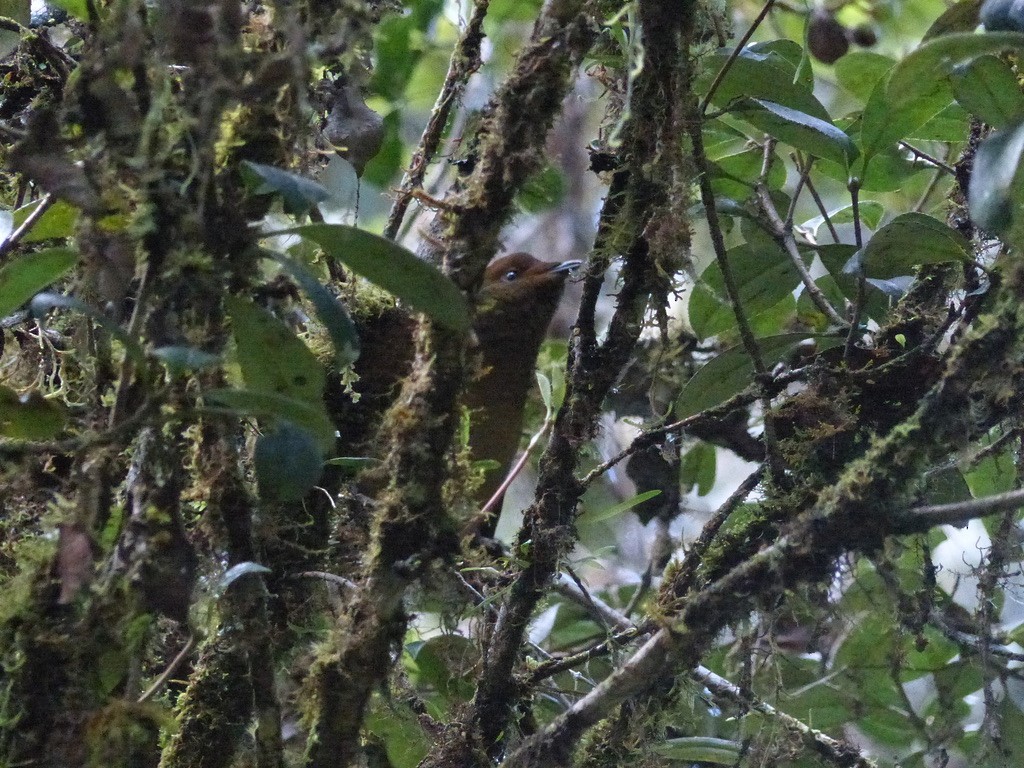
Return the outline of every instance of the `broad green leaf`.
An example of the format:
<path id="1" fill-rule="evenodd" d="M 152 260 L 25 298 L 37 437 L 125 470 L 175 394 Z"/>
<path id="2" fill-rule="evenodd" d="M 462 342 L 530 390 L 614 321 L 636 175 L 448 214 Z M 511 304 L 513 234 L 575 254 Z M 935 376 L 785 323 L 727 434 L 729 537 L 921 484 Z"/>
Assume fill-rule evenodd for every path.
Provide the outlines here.
<path id="1" fill-rule="evenodd" d="M 66 422 L 66 412 L 58 402 L 46 398 L 36 391 L 21 395 L 8 387 L 0 386 L 0 436 L 17 440 L 44 440 L 52 438 L 61 432 Z"/>
<path id="2" fill-rule="evenodd" d="M 691 762 L 707 763 L 732 766 L 740 763 L 744 745 L 738 741 L 712 737 L 679 737 L 668 739 L 652 747 L 653 751 L 663 757 L 684 762 Z"/>
<path id="3" fill-rule="evenodd" d="M 764 154 L 760 147 L 755 147 L 735 154 L 724 156 L 711 164 L 710 175 L 713 189 L 717 197 L 731 198 L 742 200 L 753 195 L 753 185 L 759 178 L 764 161 Z M 771 189 L 780 189 L 786 182 L 786 166 L 775 152 L 766 185 Z"/>
<path id="4" fill-rule="evenodd" d="M 754 248 L 747 243 L 729 250 L 727 257 L 744 311 L 749 315 L 755 315 L 772 307 L 793 291 L 800 282 L 799 274 L 789 257 L 780 247 L 774 245 Z M 717 262 L 713 262 L 701 275 L 701 280 L 691 292 L 688 307 L 690 324 L 698 338 L 707 338 L 734 327 L 736 323 L 734 312 L 728 302 L 722 274 Z"/>
<path id="5" fill-rule="evenodd" d="M 1015 458 L 1017 449 L 1013 443 L 1009 443 L 1002 451 L 986 456 L 968 471 L 963 473 L 963 478 L 967 485 L 971 495 L 975 498 L 981 498 L 1009 491 L 1016 487 L 1017 475 Z"/>
<path id="6" fill-rule="evenodd" d="M 296 234 L 314 241 L 322 247 L 327 255 L 343 263 L 355 272 L 400 298 L 441 325 L 457 331 L 466 331 L 470 327 L 468 304 L 463 294 L 455 284 L 437 269 L 395 243 L 384 238 L 350 226 L 323 224 L 312 224 L 270 234 Z"/>
<path id="7" fill-rule="evenodd" d="M 661 490 L 655 489 L 638 494 L 622 502 L 584 516 L 584 521 L 589 524 L 600 522 L 614 518 L 646 501 L 655 497 L 661 494 Z"/>
<path id="8" fill-rule="evenodd" d="M 759 99 L 742 99 L 732 109 L 734 114 L 775 138 L 814 157 L 827 159 L 842 165 L 849 164 L 859 153 L 850 137 L 828 121 L 812 116 L 771 101 Z"/>
<path id="9" fill-rule="evenodd" d="M 954 96 L 963 107 L 991 126 L 1000 128 L 1024 117 L 1024 95 L 1012 68 L 1008 63 L 993 55 L 985 55 L 954 69 L 951 78 Z"/>
<path id="10" fill-rule="evenodd" d="M 71 15 L 80 21 L 89 22 L 88 4 L 86 0 L 53 0 L 53 4 L 65 10 Z"/>
<path id="11" fill-rule="evenodd" d="M 263 500 L 292 501 L 300 500 L 319 480 L 323 470 L 324 457 L 318 438 L 307 429 L 284 420 L 257 438 L 254 451 L 254 465 L 260 496 Z"/>
<path id="12" fill-rule="evenodd" d="M 314 404 L 320 404 L 327 376 L 323 367 L 311 350 L 280 320 L 264 309 L 245 299 L 229 296 L 224 300 L 231 319 L 238 359 L 246 386 L 251 390 L 273 393 Z"/>
<path id="13" fill-rule="evenodd" d="M 684 489 L 692 490 L 695 486 L 699 496 L 706 496 L 713 487 L 716 475 L 717 453 L 715 446 L 701 440 L 682 457 L 680 468 L 680 481 Z"/>
<path id="14" fill-rule="evenodd" d="M 291 172 L 271 166 L 244 160 L 242 166 L 262 182 L 256 185 L 255 194 L 277 193 L 281 196 L 286 211 L 292 213 L 304 213 L 330 197 L 330 192 L 319 183 Z"/>
<path id="15" fill-rule="evenodd" d="M 975 222 L 987 232 L 997 235 L 1006 233 L 1014 223 L 1014 213 L 1024 201 L 1019 191 L 1020 185 L 1015 183 L 1024 147 L 1024 122 L 1019 122 L 988 137 L 979 147 L 976 154 L 968 194 L 970 213 Z"/>
<path id="16" fill-rule="evenodd" d="M 923 214 L 911 212 L 899 216 L 878 230 L 863 249 L 862 260 L 866 276 L 871 278 L 884 279 L 913 274 L 915 268 L 921 265 L 970 260 L 971 250 L 970 243 L 960 233 L 934 218 Z"/>
<path id="17" fill-rule="evenodd" d="M 74 230 L 79 212 L 78 208 L 62 200 L 57 200 L 41 216 L 20 241 L 24 243 L 30 243 L 69 237 L 74 234 Z M 15 227 L 20 226 L 39 205 L 38 201 L 22 206 L 13 212 L 13 222 Z"/>
<path id="18" fill-rule="evenodd" d="M 719 119 L 706 121 L 702 130 L 705 154 L 710 161 L 716 161 L 722 158 L 738 154 L 748 150 L 747 146 L 749 139 L 745 134 Z"/>
<path id="19" fill-rule="evenodd" d="M 931 170 L 932 166 L 908 159 L 905 153 L 894 145 L 879 150 L 871 159 L 869 175 L 861 177 L 861 192 L 887 192 L 901 190 L 914 175 Z M 849 182 L 850 172 L 843 166 L 820 159 L 814 166 L 815 172 L 838 181 L 845 186 Z M 863 163 L 856 162 L 854 167 L 860 169 Z"/>
<path id="20" fill-rule="evenodd" d="M 123 345 L 126 353 L 138 365 L 144 367 L 147 363 L 146 355 L 138 341 L 132 337 L 119 325 L 97 309 L 72 296 L 47 292 L 38 294 L 31 299 L 30 310 L 34 316 L 41 317 L 49 310 L 55 308 L 70 309 L 85 315 L 102 327 Z"/>
<path id="21" fill-rule="evenodd" d="M 902 100 L 898 105 L 889 95 L 888 83 L 893 74 L 877 82 L 863 111 L 861 122 L 860 145 L 863 156 L 862 177 L 871 178 L 866 169 L 875 155 L 909 136 L 914 131 L 922 126 L 949 105 L 953 98 L 949 80 L 934 72 L 929 79 L 927 88 L 923 89 L 919 98 Z"/>
<path id="22" fill-rule="evenodd" d="M 564 175 L 555 166 L 547 165 L 542 169 L 530 176 L 515 197 L 516 204 L 526 213 L 536 213 L 550 209 L 558 205 L 565 197 L 567 184 Z"/>
<path id="23" fill-rule="evenodd" d="M 684 385 L 675 405 L 675 418 L 682 419 L 717 406 L 745 390 L 753 381 L 753 365 L 742 345 L 737 345 L 723 352 L 700 368 Z M 819 352 L 843 344 L 843 339 L 830 335 L 803 333 L 790 333 L 759 339 L 758 344 L 764 364 L 770 368 L 780 362 L 797 345 L 808 339 L 816 340 Z"/>
<path id="24" fill-rule="evenodd" d="M 948 7 L 929 28 L 923 37 L 922 42 L 926 42 L 931 39 L 952 33 L 973 31 L 978 26 L 978 14 L 983 0 L 962 0 Z"/>
<path id="25" fill-rule="evenodd" d="M 931 141 L 937 141 L 954 143 L 964 141 L 969 132 L 971 116 L 961 105 L 955 102 L 951 102 L 933 116 L 923 125 L 909 132 L 906 139 L 910 142 Z"/>
<path id="26" fill-rule="evenodd" d="M 302 264 L 272 251 L 263 251 L 264 256 L 278 263 L 295 278 L 307 295 L 315 308 L 318 318 L 327 330 L 335 349 L 335 355 L 338 367 L 343 368 L 355 362 L 359 355 L 359 338 L 354 324 L 340 301 Z"/>
<path id="27" fill-rule="evenodd" d="M 918 47 L 895 66 L 886 84 L 886 101 L 896 109 L 903 109 L 909 104 L 928 99 L 947 88 L 946 77 L 957 66 L 983 55 L 1024 48 L 1024 34 L 1014 32 L 983 33 L 955 33 L 933 39 Z"/>
<path id="28" fill-rule="evenodd" d="M 304 401 L 270 392 L 241 389 L 225 389 L 209 390 L 203 393 L 204 399 L 221 405 L 241 415 L 270 420 L 275 423 L 288 421 L 306 429 L 316 436 L 321 447 L 328 449 L 334 444 L 335 429 L 323 407 Z"/>
<path id="29" fill-rule="evenodd" d="M 828 112 L 815 97 L 809 87 L 794 82 L 795 69 L 785 58 L 774 52 L 760 53 L 748 48 L 735 58 L 731 67 L 713 96 L 712 103 L 720 107 L 725 107 L 735 99 L 745 97 L 766 99 L 825 121 L 829 120 Z M 714 76 L 729 57 L 732 49 L 722 49 L 704 59 L 702 73 L 694 89 L 699 93 L 706 93 Z"/>
<path id="30" fill-rule="evenodd" d="M 885 212 L 884 206 L 879 202 L 867 200 L 859 201 L 857 212 L 860 217 L 862 226 L 868 229 L 875 229 Z M 850 224 L 854 222 L 854 206 L 850 204 L 829 211 L 829 218 L 834 225 Z M 817 239 L 820 230 L 825 224 L 825 217 L 820 215 L 805 222 L 801 225 L 801 229 L 809 229 Z"/>
<path id="31" fill-rule="evenodd" d="M 9 315 L 30 299 L 37 293 L 67 273 L 77 263 L 77 255 L 74 251 L 64 248 L 55 248 L 22 255 L 10 261 L 0 268 L 0 318 Z"/>
<path id="32" fill-rule="evenodd" d="M 840 85 L 864 103 L 868 100 L 875 86 L 891 69 L 897 63 L 894 59 L 869 51 L 853 51 L 839 59 L 834 66 L 835 76 Z"/>
<path id="33" fill-rule="evenodd" d="M 793 40 L 782 38 L 766 41 L 749 44 L 745 50 L 758 54 L 773 54 L 784 59 L 792 69 L 792 82 L 812 90 L 814 86 L 813 70 L 807 66 L 808 56 L 803 46 Z"/>
<path id="34" fill-rule="evenodd" d="M 386 755 L 386 763 L 393 768 L 415 768 L 429 753 L 432 743 L 421 726 L 417 715 L 405 701 L 398 697 L 382 695 L 378 693 L 374 697 L 365 719 L 364 728 L 383 744 Z"/>

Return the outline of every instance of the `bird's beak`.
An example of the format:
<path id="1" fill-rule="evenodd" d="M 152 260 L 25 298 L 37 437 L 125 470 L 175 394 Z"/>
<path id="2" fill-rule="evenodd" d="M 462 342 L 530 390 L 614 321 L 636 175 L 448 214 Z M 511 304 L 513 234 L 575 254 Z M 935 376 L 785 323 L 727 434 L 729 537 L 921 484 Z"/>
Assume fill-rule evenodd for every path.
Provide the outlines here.
<path id="1" fill-rule="evenodd" d="M 548 271 L 551 273 L 565 273 L 577 268 L 582 264 L 582 260 L 568 260 L 557 264 Z"/>

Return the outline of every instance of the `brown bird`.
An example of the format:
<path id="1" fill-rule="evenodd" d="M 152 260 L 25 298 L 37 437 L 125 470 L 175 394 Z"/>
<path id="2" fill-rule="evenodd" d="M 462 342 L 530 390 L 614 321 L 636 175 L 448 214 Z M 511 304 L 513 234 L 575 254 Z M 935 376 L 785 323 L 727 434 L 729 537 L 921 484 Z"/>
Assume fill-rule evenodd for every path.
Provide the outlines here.
<path id="1" fill-rule="evenodd" d="M 481 506 L 493 495 L 507 474 L 520 442 L 525 404 L 535 379 L 534 374 L 537 354 L 562 295 L 567 275 L 580 261 L 543 262 L 526 253 L 514 253 L 497 258 L 488 265 L 478 299 L 474 328 L 480 365 L 478 374 L 468 383 L 463 402 L 471 411 L 470 449 L 473 460 L 493 460 L 499 466 L 489 471 L 474 500 Z M 402 378 L 408 373 L 412 360 L 412 320 L 400 309 L 390 309 L 361 322 L 357 320 L 363 351 L 354 368 L 360 379 L 355 388 L 361 397 L 356 405 L 346 395 L 328 393 L 328 401 L 340 407 L 334 413 L 346 451 L 363 451 L 384 410 L 392 401 Z M 492 512 L 471 524 L 475 532 L 492 537 L 501 505 L 499 499 Z"/>
<path id="2" fill-rule="evenodd" d="M 548 327 L 560 301 L 568 273 L 580 265 L 580 261 L 543 262 L 526 253 L 513 253 L 492 261 L 486 269 L 474 325 L 481 360 L 480 373 L 468 384 L 463 403 L 471 409 L 470 447 L 473 460 L 494 460 L 499 466 L 489 471 L 475 498 L 481 505 L 487 502 L 502 483 L 515 457 L 521 438 L 525 404 L 534 382 L 536 359 Z M 492 537 L 501 509 L 499 499 L 489 513 L 475 523 L 476 533 Z"/>

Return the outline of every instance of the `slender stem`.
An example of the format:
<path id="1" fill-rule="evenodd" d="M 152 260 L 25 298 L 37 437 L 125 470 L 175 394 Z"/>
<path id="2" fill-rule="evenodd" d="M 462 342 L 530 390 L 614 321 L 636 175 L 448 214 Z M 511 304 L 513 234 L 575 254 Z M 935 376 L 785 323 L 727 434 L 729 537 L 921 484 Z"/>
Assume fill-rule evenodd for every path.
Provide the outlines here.
<path id="1" fill-rule="evenodd" d="M 831 322 L 844 327 L 847 322 L 831 304 L 819 288 L 805 265 L 792 232 L 792 219 L 788 223 L 783 221 L 771 198 L 769 191 L 764 183 L 759 182 L 755 189 L 762 210 L 773 227 L 774 234 L 781 242 L 813 303 Z"/>
<path id="2" fill-rule="evenodd" d="M 947 504 L 918 506 L 907 510 L 906 516 L 915 518 L 915 523 L 919 522 L 928 526 L 944 524 L 958 524 L 974 518 L 1017 509 L 1024 506 L 1024 488 L 967 501 Z"/>
<path id="3" fill-rule="evenodd" d="M 554 421 L 553 414 L 549 414 L 540 428 L 531 438 L 525 450 L 510 470 L 503 481 L 477 514 L 481 518 L 487 515 L 497 504 L 501 500 L 511 484 L 522 470 L 533 450 L 542 438 L 550 429 Z"/>
<path id="4" fill-rule="evenodd" d="M 904 141 L 900 141 L 899 145 L 919 158 L 924 160 L 940 169 L 947 174 L 955 176 L 956 172 L 954 168 L 947 163 L 911 145 Z"/>
<path id="5" fill-rule="evenodd" d="M 689 674 L 692 678 L 709 689 L 714 696 L 724 698 L 772 719 L 800 736 L 804 744 L 835 764 L 842 766 L 853 766 L 857 768 L 877 768 L 877 763 L 853 751 L 850 745 L 837 740 L 778 709 L 703 666 L 699 666 Z"/>
<path id="6" fill-rule="evenodd" d="M 857 294 L 853 309 L 849 330 L 844 347 L 843 360 L 848 361 L 858 336 L 860 321 L 866 294 L 866 270 L 862 253 L 858 268 Z M 849 181 L 849 188 L 853 210 L 855 234 L 855 241 L 858 251 L 862 250 L 863 244 L 859 204 L 859 195 L 860 181 L 856 177 Z"/>
<path id="7" fill-rule="evenodd" d="M 410 192 L 422 185 L 428 165 L 436 152 L 453 107 L 463 92 L 469 77 L 481 66 L 480 49 L 483 37 L 482 26 L 489 4 L 489 0 L 475 0 L 473 11 L 458 44 L 453 53 L 442 89 L 439 94 L 416 151 L 405 174 L 390 212 L 383 235 L 389 239 L 396 239 L 411 198 Z"/>
<path id="8" fill-rule="evenodd" d="M 699 108 L 698 115 L 704 116 L 710 103 L 725 77 L 746 44 L 774 6 L 775 0 L 768 0 L 757 16 L 741 38 L 713 80 L 706 95 Z"/>
<path id="9" fill-rule="evenodd" d="M 40 200 L 35 209 L 31 211 L 24 221 L 4 241 L 0 242 L 0 259 L 7 255 L 17 244 L 32 228 L 51 206 L 56 201 L 51 193 L 47 193 Z"/>
<path id="10" fill-rule="evenodd" d="M 808 176 L 805 183 L 821 214 L 833 240 L 836 244 L 840 242 L 840 237 L 831 219 L 827 210 L 810 177 Z"/>

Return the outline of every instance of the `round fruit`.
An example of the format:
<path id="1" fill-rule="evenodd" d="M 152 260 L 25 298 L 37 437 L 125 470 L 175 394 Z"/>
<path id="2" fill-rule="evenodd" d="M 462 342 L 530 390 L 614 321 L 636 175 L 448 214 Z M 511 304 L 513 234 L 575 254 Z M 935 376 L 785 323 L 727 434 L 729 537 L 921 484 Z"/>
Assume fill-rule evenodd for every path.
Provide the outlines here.
<path id="1" fill-rule="evenodd" d="M 849 51 L 849 45 L 846 28 L 838 21 L 832 12 L 819 8 L 812 13 L 808 26 L 807 41 L 810 52 L 818 60 L 831 65 Z"/>
<path id="2" fill-rule="evenodd" d="M 851 38 L 852 42 L 861 47 L 872 47 L 878 43 L 878 36 L 877 32 L 873 26 L 869 24 L 861 24 L 854 28 L 851 33 Z"/>

